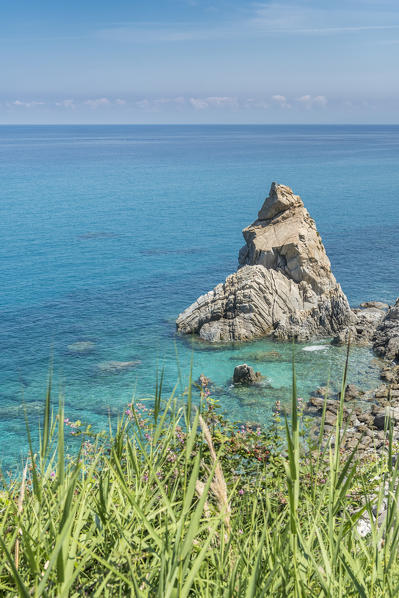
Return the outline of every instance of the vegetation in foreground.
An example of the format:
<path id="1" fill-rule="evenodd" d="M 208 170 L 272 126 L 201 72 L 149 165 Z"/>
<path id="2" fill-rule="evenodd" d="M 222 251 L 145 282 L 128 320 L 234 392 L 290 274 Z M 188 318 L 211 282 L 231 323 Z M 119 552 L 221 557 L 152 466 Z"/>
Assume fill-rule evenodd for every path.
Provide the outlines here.
<path id="1" fill-rule="evenodd" d="M 164 404 L 159 387 L 151 410 L 143 404 L 132 404 L 118 424 L 117 431 L 92 437 L 82 434 L 82 446 L 77 458 L 65 459 L 64 431 L 71 428 L 61 405 L 53 418 L 48 391 L 38 454 L 31 453 L 19 483 L 5 482 L 0 499 L 0 595 L 30 597 L 121 596 L 173 598 L 195 597 L 397 597 L 399 592 L 398 542 L 399 538 L 397 465 L 392 454 L 392 436 L 387 429 L 387 452 L 360 464 L 355 453 L 342 455 L 339 438 L 342 425 L 343 391 L 341 397 L 335 442 L 322 449 L 323 419 L 319 443 L 308 447 L 303 433 L 305 424 L 296 395 L 294 374 L 290 422 L 276 412 L 274 424 L 267 433 L 256 426 L 229 425 L 220 415 L 208 392 L 206 378 L 202 378 L 200 409 L 192 404 L 190 384 L 183 407 L 173 394 Z"/>

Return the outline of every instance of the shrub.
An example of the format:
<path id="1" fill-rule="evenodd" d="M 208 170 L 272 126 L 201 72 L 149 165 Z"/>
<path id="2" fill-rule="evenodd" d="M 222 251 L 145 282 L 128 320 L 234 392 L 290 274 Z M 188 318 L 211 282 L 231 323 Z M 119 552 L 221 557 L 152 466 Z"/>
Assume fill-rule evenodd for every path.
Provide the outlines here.
<path id="1" fill-rule="evenodd" d="M 202 379 L 199 408 L 193 405 L 191 383 L 183 406 L 173 393 L 165 403 L 158 388 L 151 409 L 143 403 L 130 405 L 114 430 L 97 435 L 64 418 L 62 402 L 54 417 L 48 390 L 38 455 L 34 453 L 29 432 L 30 454 L 21 480 L 5 482 L 0 498 L 0 594 L 5 595 L 64 597 L 68 596 L 205 597 L 394 597 L 399 593 L 398 541 L 399 537 L 397 465 L 393 457 L 392 436 L 387 429 L 388 452 L 360 463 L 355 452 L 343 455 L 339 444 L 342 426 L 343 391 L 341 395 L 335 446 L 310 445 L 304 432 L 306 427 L 296 395 L 294 366 L 290 421 L 277 412 L 271 428 L 228 423 L 219 412 L 217 403 L 211 399 L 206 379 Z M 69 460 L 65 458 L 65 428 L 82 437 L 78 454 Z"/>

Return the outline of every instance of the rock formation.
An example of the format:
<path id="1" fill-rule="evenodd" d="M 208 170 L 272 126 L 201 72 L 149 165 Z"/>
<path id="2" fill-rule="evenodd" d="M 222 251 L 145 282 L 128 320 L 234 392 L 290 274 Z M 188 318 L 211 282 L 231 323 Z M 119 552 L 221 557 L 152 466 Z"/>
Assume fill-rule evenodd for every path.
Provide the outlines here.
<path id="1" fill-rule="evenodd" d="M 234 384 L 248 384 L 246 385 L 254 384 L 260 381 L 262 377 L 260 372 L 255 372 L 253 368 L 244 363 L 239 365 L 235 367 L 234 371 L 233 380 Z"/>
<path id="2" fill-rule="evenodd" d="M 269 335 L 282 340 L 292 338 L 304 340 L 317 336 L 334 335 L 351 324 L 354 318 L 346 298 L 331 271 L 330 263 L 315 224 L 300 199 L 289 187 L 273 183 L 268 197 L 265 201 L 255 222 L 243 231 L 246 245 L 239 251 L 239 269 L 211 291 L 201 297 L 177 317 L 177 330 L 183 334 L 198 333 L 202 339 L 212 342 L 223 341 L 246 341 L 258 337 Z"/>
<path id="3" fill-rule="evenodd" d="M 399 297 L 398 297 L 394 306 L 389 308 L 389 309 L 382 321 L 375 331 L 373 338 L 373 348 L 377 354 L 386 358 L 387 359 L 399 362 Z"/>
<path id="4" fill-rule="evenodd" d="M 350 337 L 351 343 L 361 346 L 366 346 L 371 345 L 373 337 L 377 328 L 383 320 L 386 313 L 385 308 L 370 306 L 352 310 L 353 316 L 351 324 L 340 331 L 332 340 L 332 344 L 337 345 L 346 345 Z M 385 305 L 379 302 L 368 302 L 361 305 L 369 305 L 373 303 L 383 305 Z"/>

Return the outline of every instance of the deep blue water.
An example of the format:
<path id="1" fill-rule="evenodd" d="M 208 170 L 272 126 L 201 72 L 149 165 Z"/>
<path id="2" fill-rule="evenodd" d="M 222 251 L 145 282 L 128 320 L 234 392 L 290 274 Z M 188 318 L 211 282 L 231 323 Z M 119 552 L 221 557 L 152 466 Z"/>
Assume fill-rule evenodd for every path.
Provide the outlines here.
<path id="1" fill-rule="evenodd" d="M 67 417 L 104 424 L 109 410 L 117 414 L 131 398 L 149 396 L 154 387 L 155 369 L 165 367 L 167 392 L 178 379 L 177 352 L 183 378 L 179 388 L 184 388 L 193 352 L 195 378 L 202 371 L 214 380 L 221 403 L 232 418 L 267 421 L 274 401 L 288 396 L 290 376 L 290 347 L 265 341 L 216 350 L 175 337 L 174 319 L 181 310 L 236 269 L 238 251 L 243 243 L 241 229 L 253 221 L 273 180 L 286 184 L 300 194 L 320 231 L 335 273 L 353 306 L 368 298 L 392 302 L 399 293 L 399 126 L 1 126 L 0 131 L 0 455 L 7 466 L 26 449 L 22 404 L 24 400 L 33 419 L 44 397 L 50 354 L 54 358 L 55 394 L 63 391 Z M 326 345 L 324 350 L 310 351 L 297 347 L 299 387 L 304 395 L 327 379 L 330 371 L 335 380 L 342 367 L 343 351 Z M 229 387 L 233 366 L 251 353 L 273 349 L 281 353 L 280 361 L 265 364 L 253 363 L 268 378 L 264 390 L 242 395 Z M 351 380 L 366 385 L 376 382 L 376 370 L 369 367 L 371 354 L 365 349 L 352 351 Z M 100 364 L 109 360 L 142 362 L 118 373 L 102 371 Z M 79 353 L 67 347 L 81 341 L 93 342 L 91 352 Z"/>

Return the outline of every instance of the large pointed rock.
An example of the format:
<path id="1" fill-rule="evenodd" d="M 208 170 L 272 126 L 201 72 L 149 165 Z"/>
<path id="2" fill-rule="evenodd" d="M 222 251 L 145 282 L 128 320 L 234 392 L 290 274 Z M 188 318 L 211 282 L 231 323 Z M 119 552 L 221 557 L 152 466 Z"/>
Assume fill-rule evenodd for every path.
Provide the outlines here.
<path id="1" fill-rule="evenodd" d="M 220 341 L 248 340 L 265 335 L 270 335 L 282 339 L 296 338 L 300 340 L 306 340 L 315 336 L 334 335 L 351 323 L 353 316 L 346 298 L 331 271 L 330 263 L 315 224 L 300 199 L 289 187 L 273 183 L 269 195 L 258 214 L 258 220 L 242 231 L 247 244 L 239 251 L 239 266 L 237 272 L 227 277 L 226 281 L 198 299 L 177 318 L 177 330 L 184 334 L 197 333 L 205 340 L 213 342 Z"/>

